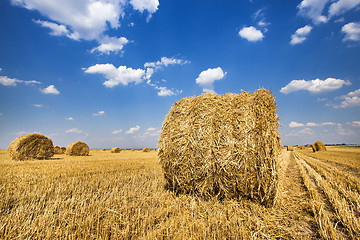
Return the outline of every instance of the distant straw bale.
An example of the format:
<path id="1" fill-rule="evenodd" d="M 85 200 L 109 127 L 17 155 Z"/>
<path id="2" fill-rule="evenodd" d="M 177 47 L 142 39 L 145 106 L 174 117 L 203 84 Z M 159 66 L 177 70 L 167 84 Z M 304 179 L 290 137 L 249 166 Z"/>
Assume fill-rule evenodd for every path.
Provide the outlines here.
<path id="1" fill-rule="evenodd" d="M 66 155 L 77 156 L 85 156 L 89 155 L 89 152 L 90 150 L 87 144 L 83 142 L 79 141 L 77 142 L 75 142 L 69 145 L 66 150 Z"/>
<path id="2" fill-rule="evenodd" d="M 107 151 L 107 149 L 102 149 L 102 151 Z"/>
<path id="3" fill-rule="evenodd" d="M 298 146 L 299 149 L 305 149 L 305 146 L 303 145 Z"/>
<path id="4" fill-rule="evenodd" d="M 141 151 L 145 152 L 149 152 L 152 151 L 148 148 L 146 147 Z"/>
<path id="5" fill-rule="evenodd" d="M 292 146 L 287 146 L 287 151 L 294 151 L 294 147 Z"/>
<path id="6" fill-rule="evenodd" d="M 54 153 L 57 154 L 64 154 L 66 150 L 66 148 L 64 147 L 55 146 L 54 149 Z"/>
<path id="7" fill-rule="evenodd" d="M 52 140 L 45 136 L 40 134 L 27 134 L 17 138 L 9 145 L 8 150 L 10 157 L 14 160 L 22 161 L 32 159 L 48 159 L 54 155 L 54 149 Z"/>
<path id="8" fill-rule="evenodd" d="M 243 197 L 252 199 L 268 206 L 274 204 L 278 188 L 278 156 L 281 144 L 278 132 L 278 118 L 276 114 L 275 98 L 268 90 L 260 89 L 253 94 L 246 92 L 239 94 L 230 93 L 225 95 L 205 94 L 195 97 L 187 97 L 174 104 L 163 123 L 162 130 L 158 145 L 158 153 L 159 161 L 163 169 L 168 188 L 180 193 L 190 193 L 206 198 L 215 196 L 220 199 L 227 198 L 239 198 Z"/>
<path id="9" fill-rule="evenodd" d="M 312 144 L 310 145 L 314 153 L 315 151 L 316 153 L 316 148 L 314 144 Z"/>
<path id="10" fill-rule="evenodd" d="M 111 153 L 120 153 L 121 151 L 121 149 L 117 147 L 115 147 L 111 149 Z"/>
<path id="11" fill-rule="evenodd" d="M 313 144 L 314 146 L 313 150 L 314 152 L 316 151 L 326 151 L 326 147 L 325 147 L 324 143 L 320 142 L 322 141 L 317 141 Z M 315 148 L 315 151 L 314 150 Z"/>

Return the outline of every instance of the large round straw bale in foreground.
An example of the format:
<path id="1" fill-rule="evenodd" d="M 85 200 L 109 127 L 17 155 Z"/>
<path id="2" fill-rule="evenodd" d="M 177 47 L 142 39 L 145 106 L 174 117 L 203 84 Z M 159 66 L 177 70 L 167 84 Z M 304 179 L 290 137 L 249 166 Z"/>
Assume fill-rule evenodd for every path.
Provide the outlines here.
<path id="1" fill-rule="evenodd" d="M 278 118 L 276 114 L 275 98 L 268 90 L 260 89 L 253 94 L 246 92 L 239 94 L 228 94 L 222 95 L 206 94 L 195 97 L 188 97 L 181 100 L 173 106 L 164 121 L 158 145 L 158 153 L 159 161 L 163 169 L 168 188 L 180 193 L 190 193 L 206 198 L 215 196 L 221 199 L 226 198 L 250 198 L 266 205 L 271 205 L 275 202 L 278 185 L 278 155 L 281 149 L 278 131 Z"/>
<path id="2" fill-rule="evenodd" d="M 287 146 L 287 151 L 294 151 L 294 147 L 292 146 Z"/>
<path id="3" fill-rule="evenodd" d="M 121 149 L 117 147 L 115 147 L 111 149 L 111 153 L 120 153 L 121 151 Z"/>
<path id="4" fill-rule="evenodd" d="M 321 142 L 321 141 L 317 141 L 312 145 L 313 147 L 313 152 L 320 151 L 326 151 L 326 147 L 325 147 L 324 143 Z"/>
<path id="5" fill-rule="evenodd" d="M 69 145 L 66 150 L 66 155 L 79 156 L 85 156 L 89 155 L 89 152 L 90 150 L 87 144 L 83 142 L 79 141 L 77 142 L 75 142 Z"/>
<path id="6" fill-rule="evenodd" d="M 39 134 L 27 134 L 17 138 L 9 145 L 8 150 L 10 157 L 14 160 L 19 160 L 19 161 L 31 159 L 46 159 L 52 157 L 54 154 L 54 148 L 52 140 L 43 135 Z"/>

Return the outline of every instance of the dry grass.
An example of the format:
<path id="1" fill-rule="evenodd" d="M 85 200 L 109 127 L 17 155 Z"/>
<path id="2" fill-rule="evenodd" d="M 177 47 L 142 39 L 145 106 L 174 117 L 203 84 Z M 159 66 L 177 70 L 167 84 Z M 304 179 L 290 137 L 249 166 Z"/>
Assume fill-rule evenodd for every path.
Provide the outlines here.
<path id="1" fill-rule="evenodd" d="M 91 150 L 89 156 L 56 155 L 50 160 L 12 161 L 5 150 L 0 150 L 0 239 L 179 239 L 286 239 L 353 238 L 357 232 L 357 224 L 359 213 L 356 207 L 356 198 L 345 197 L 346 193 L 358 194 L 359 181 L 350 182 L 358 178 L 351 173 L 342 171 L 331 164 L 306 155 L 308 150 L 297 150 L 288 153 L 284 148 L 279 158 L 282 171 L 279 176 L 279 186 L 281 194 L 275 207 L 267 208 L 246 199 L 218 201 L 215 197 L 206 201 L 194 196 L 178 195 L 164 189 L 165 181 L 155 151 L 148 152 L 124 150 L 119 154 L 113 154 L 109 151 Z M 353 221 L 345 216 L 350 216 L 353 211 Z M 293 159 L 296 153 L 298 160 Z M 334 196 L 332 201 L 329 195 Z"/>

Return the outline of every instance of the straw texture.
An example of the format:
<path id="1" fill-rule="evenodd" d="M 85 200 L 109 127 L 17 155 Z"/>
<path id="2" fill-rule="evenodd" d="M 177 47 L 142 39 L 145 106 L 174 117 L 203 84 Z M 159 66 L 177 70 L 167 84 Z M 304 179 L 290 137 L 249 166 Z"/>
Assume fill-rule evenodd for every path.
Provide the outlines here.
<path id="1" fill-rule="evenodd" d="M 145 152 L 149 152 L 152 151 L 148 148 L 146 147 L 141 151 Z"/>
<path id="2" fill-rule="evenodd" d="M 287 151 L 294 151 L 294 147 L 292 146 L 287 146 Z"/>
<path id="3" fill-rule="evenodd" d="M 64 147 L 55 146 L 54 149 L 54 153 L 57 154 L 64 154 L 66 150 L 66 148 Z"/>
<path id="4" fill-rule="evenodd" d="M 320 151 L 326 151 L 326 147 L 325 147 L 324 143 L 321 142 L 321 141 L 317 141 L 312 145 L 313 151 L 313 152 Z"/>
<path id="5" fill-rule="evenodd" d="M 14 160 L 20 161 L 32 159 L 46 159 L 52 157 L 54 154 L 54 149 L 52 140 L 43 135 L 39 134 L 27 134 L 17 138 L 9 145 L 8 150 L 10 157 Z"/>
<path id="6" fill-rule="evenodd" d="M 121 151 L 121 149 L 117 147 L 115 147 L 111 149 L 111 153 L 120 153 Z"/>
<path id="7" fill-rule="evenodd" d="M 205 94 L 195 97 L 188 97 L 181 100 L 173 106 L 164 121 L 158 145 L 158 153 L 159 161 L 163 169 L 168 188 L 180 193 L 186 193 L 195 194 L 204 198 L 215 196 L 220 199 L 227 198 L 250 198 L 266 205 L 271 205 L 275 203 L 278 187 L 278 156 L 281 144 L 278 132 L 278 118 L 276 114 L 275 98 L 268 90 L 260 89 L 253 94 L 246 92 L 239 94 L 230 93 L 225 95 Z"/>
<path id="8" fill-rule="evenodd" d="M 75 142 L 69 145 L 66 150 L 66 155 L 79 156 L 85 156 L 89 155 L 89 152 L 90 150 L 87 144 L 83 142 L 79 141 L 77 142 Z"/>

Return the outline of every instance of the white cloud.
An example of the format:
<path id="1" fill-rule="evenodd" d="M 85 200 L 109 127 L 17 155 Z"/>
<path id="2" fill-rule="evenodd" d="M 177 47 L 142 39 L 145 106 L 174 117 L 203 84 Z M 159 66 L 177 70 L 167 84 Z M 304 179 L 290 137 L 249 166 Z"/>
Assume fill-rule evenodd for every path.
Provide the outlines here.
<path id="1" fill-rule="evenodd" d="M 94 113 L 91 115 L 96 116 L 101 116 L 105 114 L 105 112 L 103 111 L 99 111 L 98 113 Z"/>
<path id="2" fill-rule="evenodd" d="M 342 14 L 354 8 L 358 5 L 360 4 L 360 0 L 340 0 L 331 4 L 329 8 L 329 17 L 331 17 Z"/>
<path id="3" fill-rule="evenodd" d="M 353 130 L 349 129 L 345 129 L 340 125 L 336 130 L 336 134 L 343 136 L 345 136 L 356 135 L 356 134 Z"/>
<path id="4" fill-rule="evenodd" d="M 146 130 L 148 131 L 155 131 L 157 129 L 155 128 L 151 127 Z"/>
<path id="5" fill-rule="evenodd" d="M 4 85 L 5 86 L 16 86 L 18 82 L 19 83 L 23 83 L 27 85 L 38 84 L 40 84 L 40 82 L 33 80 L 28 81 L 20 80 L 19 80 L 15 78 L 10 78 L 6 76 L 0 76 L 0 84 Z"/>
<path id="6" fill-rule="evenodd" d="M 290 44 L 295 45 L 301 43 L 305 41 L 307 36 L 308 36 L 312 29 L 312 27 L 308 25 L 307 25 L 303 27 L 296 30 L 296 31 L 291 37 L 291 39 Z"/>
<path id="7" fill-rule="evenodd" d="M 333 122 L 327 122 L 319 123 L 309 122 L 305 125 L 308 127 L 314 127 L 329 126 L 334 126 L 339 125 Z"/>
<path id="8" fill-rule="evenodd" d="M 44 106 L 41 104 L 32 104 L 32 106 L 38 108 L 42 108 Z"/>
<path id="9" fill-rule="evenodd" d="M 145 11 L 146 10 L 151 14 L 156 12 L 158 10 L 159 2 L 158 0 L 130 0 L 130 4 L 132 5 L 134 9 L 140 11 L 141 13 Z"/>
<path id="10" fill-rule="evenodd" d="M 353 121 L 351 124 L 353 127 L 360 128 L 360 121 Z"/>
<path id="11" fill-rule="evenodd" d="M 79 35 L 76 33 L 70 33 L 70 32 L 65 25 L 60 25 L 56 23 L 47 21 L 39 20 L 33 20 L 34 22 L 39 24 L 44 27 L 48 28 L 51 30 L 50 35 L 57 36 L 65 36 L 74 40 L 79 40 Z"/>
<path id="12" fill-rule="evenodd" d="M 214 87 L 213 85 L 214 81 L 223 79 L 227 73 L 222 70 L 221 67 L 217 67 L 212 69 L 210 68 L 206 70 L 201 72 L 196 80 L 196 83 L 203 88 L 203 92 L 210 93 L 214 93 Z"/>
<path id="13" fill-rule="evenodd" d="M 75 133 L 79 134 L 83 132 L 82 131 L 76 128 L 71 128 L 73 129 L 69 129 L 64 132 L 67 133 Z"/>
<path id="14" fill-rule="evenodd" d="M 69 120 L 70 120 L 70 121 L 75 119 L 71 118 L 73 117 L 68 117 L 64 119 Z"/>
<path id="15" fill-rule="evenodd" d="M 135 127 L 133 127 L 129 129 L 129 130 L 124 133 L 128 134 L 133 134 L 138 131 L 140 130 L 140 126 L 138 125 Z"/>
<path id="16" fill-rule="evenodd" d="M 308 135 L 313 135 L 314 134 L 312 130 L 313 129 L 307 128 L 305 128 L 301 130 L 300 129 L 299 134 Z"/>
<path id="17" fill-rule="evenodd" d="M 292 81 L 280 90 L 280 92 L 286 94 L 297 91 L 304 90 L 308 91 L 312 93 L 320 93 L 337 90 L 338 89 L 342 87 L 343 85 L 347 85 L 348 86 L 352 84 L 350 83 L 352 82 L 339 79 L 331 78 L 327 78 L 326 80 L 322 80 L 318 79 L 306 81 L 304 80 L 294 80 Z"/>
<path id="18" fill-rule="evenodd" d="M 136 83 L 137 84 L 143 81 L 145 77 L 145 70 L 141 69 L 136 69 L 128 68 L 125 66 L 119 66 L 117 69 L 114 65 L 110 64 L 97 64 L 95 65 L 90 67 L 85 70 L 85 73 L 89 73 L 94 74 L 96 73 L 105 75 L 105 78 L 108 80 L 103 83 L 106 87 L 112 88 L 120 84 L 125 85 L 125 86 L 132 82 Z"/>
<path id="19" fill-rule="evenodd" d="M 167 67 L 169 65 L 175 65 L 177 64 L 182 65 L 190 63 L 190 61 L 183 60 L 174 58 L 172 57 L 173 58 L 162 57 L 160 61 L 154 62 L 146 62 L 144 65 L 145 68 L 153 68 L 157 69 L 162 67 L 163 66 Z"/>
<path id="20" fill-rule="evenodd" d="M 118 129 L 120 130 L 116 130 L 112 131 L 112 134 L 118 134 L 122 132 L 122 129 Z"/>
<path id="21" fill-rule="evenodd" d="M 349 93 L 338 98 L 339 99 L 343 99 L 343 100 L 339 105 L 335 105 L 334 108 L 345 108 L 349 107 L 360 106 L 360 89 L 357 90 Z"/>
<path id="22" fill-rule="evenodd" d="M 124 37 L 120 37 L 120 38 L 104 36 L 99 42 L 102 43 L 97 47 L 92 49 L 91 52 L 91 53 L 96 52 L 96 51 L 101 53 L 108 54 L 108 55 L 112 52 L 118 53 L 119 52 L 123 49 L 124 45 L 126 45 L 129 41 L 128 39 Z"/>
<path id="23" fill-rule="evenodd" d="M 159 90 L 158 95 L 159 96 L 171 96 L 176 94 L 172 91 L 173 90 L 168 89 L 165 87 L 156 87 L 158 86 L 154 87 Z"/>
<path id="24" fill-rule="evenodd" d="M 305 125 L 302 123 L 298 123 L 294 121 L 292 121 L 289 125 L 290 129 L 291 128 L 303 127 Z"/>
<path id="25" fill-rule="evenodd" d="M 49 85 L 49 86 L 43 89 L 40 89 L 41 92 L 45 94 L 52 94 L 57 95 L 61 93 L 56 89 L 54 85 Z"/>
<path id="26" fill-rule="evenodd" d="M 299 10 L 299 14 L 300 14 L 312 20 L 315 24 L 324 23 L 328 21 L 328 19 L 323 15 L 322 14 L 325 7 L 329 0 L 303 0 L 298 6 Z"/>
<path id="27" fill-rule="evenodd" d="M 344 37 L 343 41 L 360 41 L 360 22 L 352 22 L 347 24 L 342 27 L 342 32 L 346 33 L 345 34 L 345 39 Z"/>
<path id="28" fill-rule="evenodd" d="M 314 127 L 319 126 L 319 124 L 311 122 L 309 122 L 305 125 L 309 127 Z"/>
<path id="29" fill-rule="evenodd" d="M 53 21 L 65 26 L 68 31 L 68 34 L 75 36 L 79 39 L 91 40 L 99 38 L 108 27 L 115 28 L 119 27 L 119 17 L 124 15 L 123 8 L 126 1 L 120 0 L 103 1 L 83 0 L 76 0 L 78 1 L 70 0 L 55 1 L 43 0 L 11 0 L 12 4 L 26 8 L 30 10 L 36 10 Z M 56 27 L 51 28 L 55 29 Z M 60 31 L 64 32 L 65 30 Z"/>
<path id="30" fill-rule="evenodd" d="M 249 41 L 254 42 L 262 40 L 264 37 L 263 33 L 259 30 L 252 26 L 248 27 L 244 27 L 239 31 L 239 35 L 240 37 L 248 40 Z"/>

